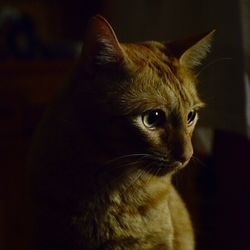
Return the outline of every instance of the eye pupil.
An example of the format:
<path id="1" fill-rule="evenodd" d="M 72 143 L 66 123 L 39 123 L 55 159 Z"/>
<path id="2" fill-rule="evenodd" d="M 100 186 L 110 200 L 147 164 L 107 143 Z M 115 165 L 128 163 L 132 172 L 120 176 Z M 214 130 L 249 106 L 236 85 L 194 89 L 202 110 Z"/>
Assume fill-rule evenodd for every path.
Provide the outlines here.
<path id="1" fill-rule="evenodd" d="M 155 123 L 158 119 L 159 117 L 159 113 L 160 112 L 157 111 L 149 113 L 148 118 L 148 123 L 151 124 Z"/>
<path id="2" fill-rule="evenodd" d="M 165 121 L 165 113 L 161 110 L 149 110 L 151 111 L 146 111 L 142 116 L 142 120 L 145 127 L 150 128 L 154 128 L 159 127 L 163 125 Z"/>
<path id="3" fill-rule="evenodd" d="M 193 111 L 190 111 L 188 115 L 187 120 L 188 124 L 191 125 L 194 121 L 197 113 L 194 109 Z"/>

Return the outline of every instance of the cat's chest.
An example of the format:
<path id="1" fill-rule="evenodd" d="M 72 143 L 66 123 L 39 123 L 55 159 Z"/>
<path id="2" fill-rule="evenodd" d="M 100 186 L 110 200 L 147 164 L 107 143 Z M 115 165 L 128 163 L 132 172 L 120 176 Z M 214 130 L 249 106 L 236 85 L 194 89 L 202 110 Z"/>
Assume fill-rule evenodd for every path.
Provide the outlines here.
<path id="1" fill-rule="evenodd" d="M 130 195 L 129 199 L 123 199 L 123 195 L 116 193 L 113 194 L 112 201 L 106 210 L 105 221 L 110 226 L 106 229 L 108 234 L 112 234 L 114 238 L 115 237 L 121 238 L 130 236 L 136 238 L 145 238 L 145 240 L 150 238 L 157 239 L 157 242 L 171 242 L 173 237 L 173 228 L 171 216 L 168 204 L 168 194 L 167 189 L 161 189 L 151 195 L 153 196 L 145 196 L 145 194 L 140 194 L 140 192 L 132 192 L 126 195 Z"/>

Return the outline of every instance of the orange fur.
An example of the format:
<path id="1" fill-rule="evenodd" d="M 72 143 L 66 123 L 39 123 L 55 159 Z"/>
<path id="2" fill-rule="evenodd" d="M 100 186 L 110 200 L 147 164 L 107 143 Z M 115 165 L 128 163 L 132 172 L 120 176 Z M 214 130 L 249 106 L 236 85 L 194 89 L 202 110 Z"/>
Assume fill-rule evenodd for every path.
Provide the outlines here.
<path id="1" fill-rule="evenodd" d="M 32 187 L 32 195 L 34 203 L 34 250 L 66 249 L 77 250 L 107 249 L 160 250 L 193 250 L 195 245 L 192 225 L 186 208 L 171 182 L 172 174 L 186 166 L 193 153 L 191 137 L 198 118 L 196 112 L 203 104 L 199 98 L 196 89 L 196 80 L 190 66 L 200 60 L 206 55 L 211 35 L 203 36 L 189 44 L 182 43 L 166 44 L 158 42 L 120 43 L 111 27 L 103 17 L 96 16 L 91 21 L 87 32 L 84 49 L 74 78 L 48 112 L 41 124 L 36 137 L 30 159 Z"/>

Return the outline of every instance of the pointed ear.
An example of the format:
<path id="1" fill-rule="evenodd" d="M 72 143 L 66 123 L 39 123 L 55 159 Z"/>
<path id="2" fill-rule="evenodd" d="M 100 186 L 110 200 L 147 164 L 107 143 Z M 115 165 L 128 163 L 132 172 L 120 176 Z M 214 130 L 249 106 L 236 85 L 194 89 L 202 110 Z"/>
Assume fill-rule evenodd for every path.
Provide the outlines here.
<path id="1" fill-rule="evenodd" d="M 83 46 L 82 57 L 87 67 L 91 67 L 95 66 L 102 65 L 118 64 L 122 62 L 124 57 L 124 53 L 116 36 L 111 26 L 103 16 L 97 15 L 92 18 L 89 23 L 86 34 Z"/>
<path id="2" fill-rule="evenodd" d="M 178 41 L 166 44 L 168 50 L 178 59 L 181 64 L 189 68 L 193 68 L 196 66 L 200 65 L 202 60 L 206 57 L 210 49 L 213 36 L 215 32 L 215 30 L 213 30 L 213 31 L 186 39 L 187 40 Z"/>

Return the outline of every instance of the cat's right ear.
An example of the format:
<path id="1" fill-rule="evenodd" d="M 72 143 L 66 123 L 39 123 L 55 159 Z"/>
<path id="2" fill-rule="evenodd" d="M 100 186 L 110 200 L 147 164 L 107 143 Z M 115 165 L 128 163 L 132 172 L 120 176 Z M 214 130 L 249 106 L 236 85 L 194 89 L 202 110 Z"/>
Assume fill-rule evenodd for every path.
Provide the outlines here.
<path id="1" fill-rule="evenodd" d="M 104 17 L 99 15 L 95 15 L 97 16 L 92 17 L 87 28 L 87 30 L 83 46 L 82 55 L 83 63 L 85 64 L 86 68 L 90 70 L 94 68 L 103 66 L 114 67 L 123 64 L 124 58 L 124 52 L 116 36 L 114 31 L 111 26 Z"/>
<path id="2" fill-rule="evenodd" d="M 181 64 L 191 69 L 199 65 L 200 65 L 201 61 L 206 57 L 210 49 L 212 40 L 215 32 L 215 30 L 211 30 L 213 31 L 209 32 L 188 38 L 188 39 L 178 41 L 167 43 L 166 42 L 167 49 L 171 51 L 172 55 L 173 55 L 178 59 Z"/>

